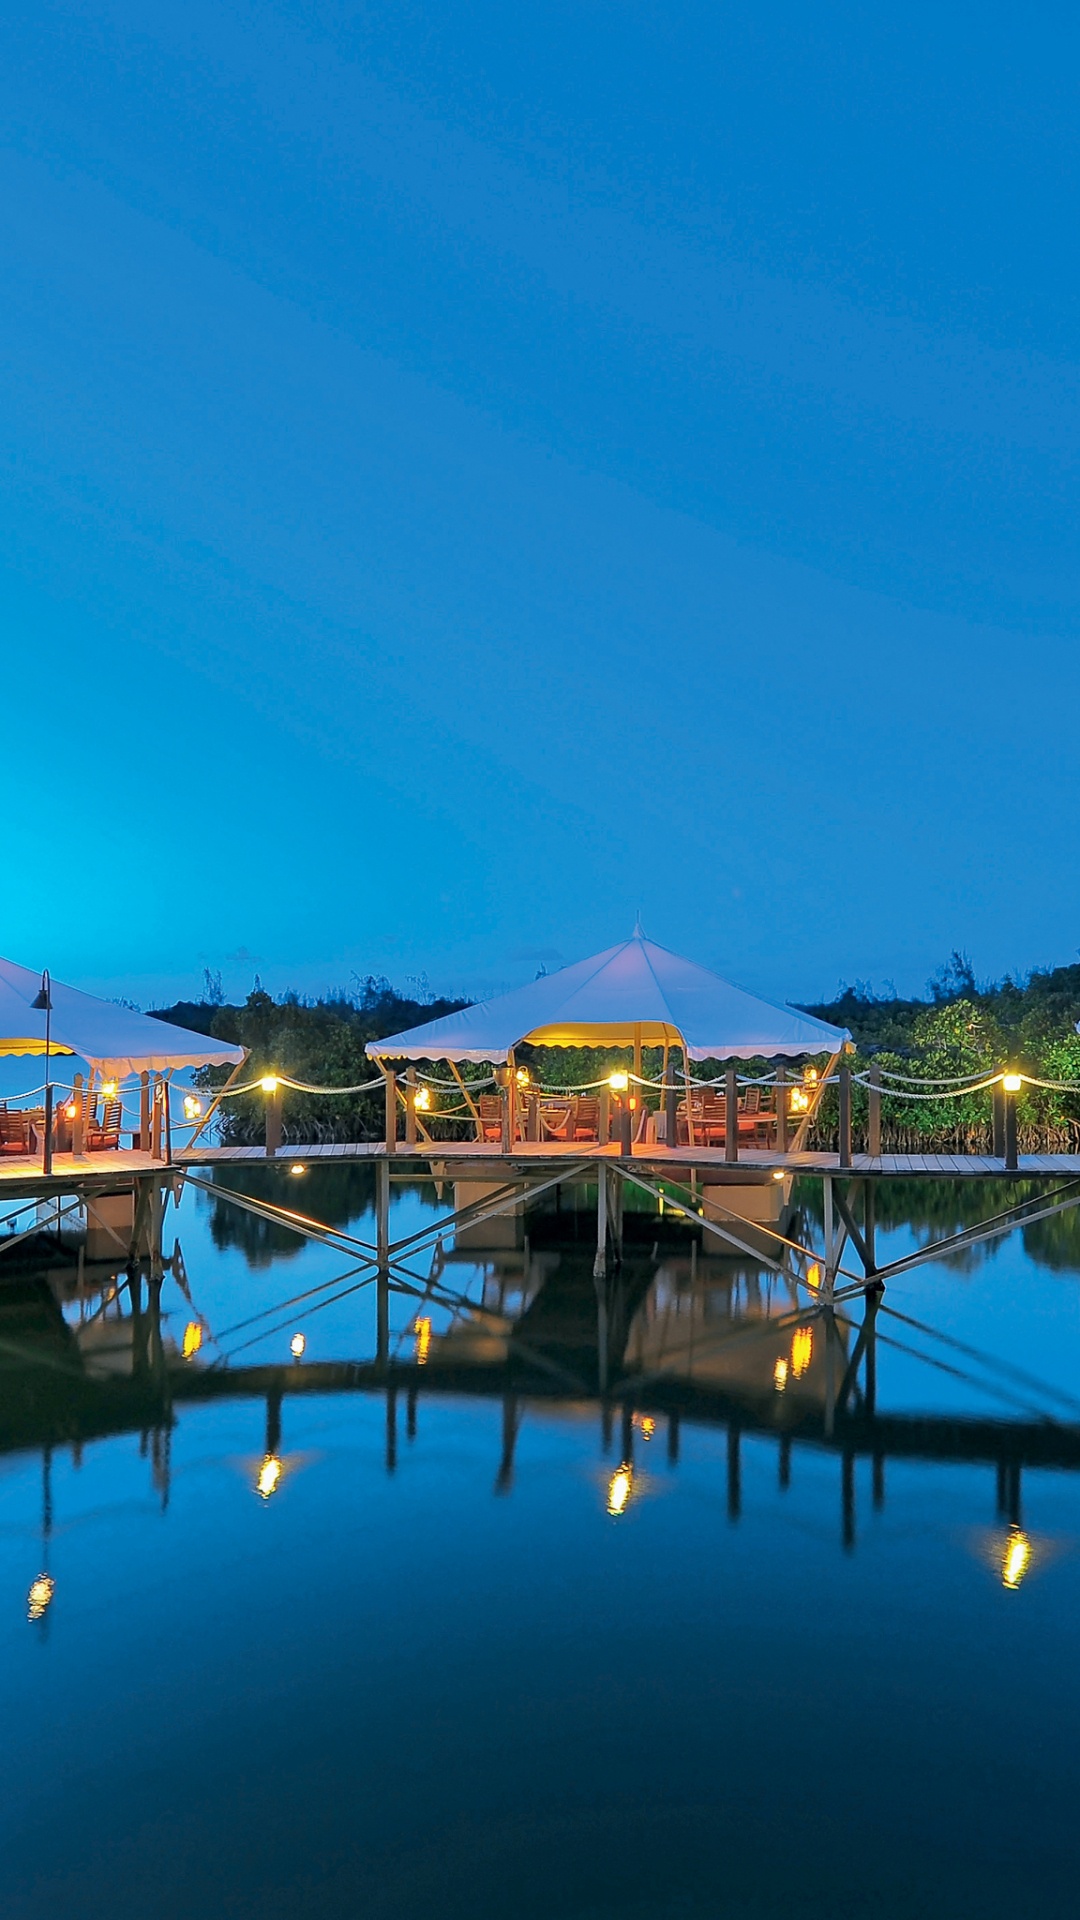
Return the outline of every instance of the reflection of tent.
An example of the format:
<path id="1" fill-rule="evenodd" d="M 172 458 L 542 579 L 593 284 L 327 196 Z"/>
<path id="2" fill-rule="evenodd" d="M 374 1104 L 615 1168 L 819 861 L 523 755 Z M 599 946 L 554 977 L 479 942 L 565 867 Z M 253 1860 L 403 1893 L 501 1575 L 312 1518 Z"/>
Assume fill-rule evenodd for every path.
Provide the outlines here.
<path id="1" fill-rule="evenodd" d="M 851 1035 L 806 1014 L 760 1000 L 709 971 L 649 941 L 637 930 L 631 939 L 515 991 L 401 1033 L 368 1044 L 370 1057 L 505 1062 L 515 1046 L 525 1041 L 554 1046 L 685 1046 L 691 1059 L 802 1056 L 837 1051 Z"/>
<path id="2" fill-rule="evenodd" d="M 172 1068 L 243 1062 L 246 1050 L 149 1017 L 51 980 L 50 1052 L 76 1055 L 113 1079 L 146 1070 L 162 1072 Z M 42 983 L 42 976 L 0 958 L 0 1055 L 44 1055 L 46 1048 L 46 1013 L 33 1007 Z"/>

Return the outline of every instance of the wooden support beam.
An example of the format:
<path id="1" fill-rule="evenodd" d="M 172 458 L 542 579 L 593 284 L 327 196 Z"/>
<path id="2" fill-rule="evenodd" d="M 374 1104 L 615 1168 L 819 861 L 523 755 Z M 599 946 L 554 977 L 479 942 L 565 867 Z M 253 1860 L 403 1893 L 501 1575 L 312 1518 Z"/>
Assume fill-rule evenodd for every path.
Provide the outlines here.
<path id="1" fill-rule="evenodd" d="M 775 1070 L 776 1084 L 775 1092 L 776 1112 L 776 1143 L 778 1153 L 785 1154 L 788 1149 L 788 1119 L 786 1066 L 782 1063 L 778 1063 Z"/>
<path id="2" fill-rule="evenodd" d="M 725 1074 L 725 1159 L 728 1164 L 735 1164 L 738 1160 L 739 1145 L 738 1138 L 738 1089 L 737 1070 L 734 1065 L 729 1065 Z"/>

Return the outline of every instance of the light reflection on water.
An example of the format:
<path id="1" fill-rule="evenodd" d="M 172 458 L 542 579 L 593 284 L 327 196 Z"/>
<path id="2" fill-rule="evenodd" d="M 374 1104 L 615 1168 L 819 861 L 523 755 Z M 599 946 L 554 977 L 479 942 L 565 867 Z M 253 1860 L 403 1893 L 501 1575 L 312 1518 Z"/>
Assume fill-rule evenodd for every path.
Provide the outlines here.
<path id="1" fill-rule="evenodd" d="M 372 1360 L 378 1335 L 375 1287 L 342 1256 L 188 1192 L 167 1221 L 159 1351 L 176 1372 L 171 1420 L 155 1413 L 131 1370 L 158 1333 L 132 1321 L 123 1285 L 64 1299 L 65 1328 L 25 1286 L 6 1295 L 0 1420 L 26 1443 L 0 1457 L 0 1668 L 8 1745 L 3 1814 L 5 1916 L 342 1915 L 809 1916 L 1071 1913 L 1080 1470 L 1036 1465 L 1000 1424 L 1053 1454 L 1073 1425 L 1079 1268 L 1018 1238 L 960 1266 L 921 1268 L 890 1285 L 877 1320 L 875 1427 L 854 1397 L 830 1440 L 825 1429 L 856 1356 L 863 1302 L 834 1319 L 779 1276 L 709 1254 L 686 1233 L 630 1242 L 624 1272 L 596 1292 L 588 1230 L 537 1222 L 526 1245 L 466 1253 L 449 1243 L 411 1264 L 413 1291 L 390 1296 L 390 1382 L 365 1374 L 304 1392 L 323 1363 Z M 371 1189 L 351 1173 L 304 1178 L 303 1207 L 362 1240 L 375 1239 Z M 243 1398 L 189 1398 L 223 1354 L 259 1372 Z M 434 1188 L 395 1190 L 394 1239 L 436 1218 Z M 71 1433 L 48 1421 L 77 1364 L 95 1375 Z M 928 1231 L 880 1210 L 878 1259 L 896 1258 Z M 301 1183 L 277 1168 L 249 1182 L 291 1206 Z M 607 1330 L 612 1396 L 597 1397 L 599 1328 Z"/>

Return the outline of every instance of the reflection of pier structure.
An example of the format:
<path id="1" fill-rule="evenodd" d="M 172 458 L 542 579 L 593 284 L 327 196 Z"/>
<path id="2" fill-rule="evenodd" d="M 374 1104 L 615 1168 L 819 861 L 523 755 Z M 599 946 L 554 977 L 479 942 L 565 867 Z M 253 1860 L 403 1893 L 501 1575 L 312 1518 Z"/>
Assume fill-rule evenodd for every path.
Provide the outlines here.
<path id="1" fill-rule="evenodd" d="M 496 1492 L 511 1492 L 518 1432 L 530 1409 L 557 1409 L 596 1417 L 601 1454 L 632 1470 L 648 1440 L 676 1466 L 686 1430 L 723 1431 L 727 1512 L 735 1522 L 743 1509 L 742 1449 L 748 1440 L 772 1445 L 780 1489 L 793 1485 L 800 1449 L 837 1458 L 842 1539 L 854 1546 L 856 1462 L 871 1462 L 873 1505 L 884 1505 L 889 1461 L 983 1465 L 993 1473 L 997 1517 L 1019 1527 L 1024 1469 L 1080 1470 L 1080 1420 L 881 1413 L 876 1404 L 876 1355 L 890 1311 L 872 1284 L 854 1296 L 807 1298 L 795 1279 L 749 1263 L 707 1257 L 693 1247 L 655 1262 L 629 1255 L 616 1272 L 594 1279 L 587 1259 L 560 1265 L 550 1254 L 499 1253 L 486 1264 L 479 1300 L 453 1288 L 452 1266 L 436 1261 L 425 1285 L 385 1266 L 370 1277 L 383 1296 L 377 1317 L 381 1349 L 374 1358 L 289 1365 L 206 1365 L 198 1354 L 188 1362 L 162 1332 L 161 1274 L 119 1276 L 75 1327 L 65 1322 L 48 1287 L 30 1282 L 0 1291 L 6 1307 L 0 1322 L 0 1452 L 73 1447 L 114 1434 L 138 1432 L 162 1502 L 168 1501 L 170 1432 L 182 1408 L 221 1399 L 256 1399 L 265 1407 L 265 1448 L 258 1489 L 267 1498 L 279 1485 L 290 1401 L 320 1393 L 377 1396 L 385 1403 L 385 1466 L 393 1472 L 401 1444 L 419 1436 L 424 1401 L 458 1396 L 499 1402 L 501 1438 L 492 1476 Z M 391 1297 L 450 1310 L 446 1330 L 417 1340 L 410 1359 L 395 1357 L 388 1335 Z M 94 1324 L 112 1330 L 108 1340 L 86 1337 Z"/>

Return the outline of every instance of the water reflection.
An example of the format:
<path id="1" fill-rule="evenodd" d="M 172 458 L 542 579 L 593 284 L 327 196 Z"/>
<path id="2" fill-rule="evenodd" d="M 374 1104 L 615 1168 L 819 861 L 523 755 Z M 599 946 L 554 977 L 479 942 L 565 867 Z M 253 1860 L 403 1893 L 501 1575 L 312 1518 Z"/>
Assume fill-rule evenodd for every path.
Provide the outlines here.
<path id="1" fill-rule="evenodd" d="M 507 1248 L 436 1246 L 360 1289 L 326 1248 L 264 1263 L 264 1243 L 218 1249 L 210 1229 L 216 1204 L 182 1203 L 172 1252 L 132 1273 L 76 1260 L 12 1272 L 0 1294 L 0 1621 L 2 1702 L 30 1774 L 51 1785 L 42 1809 L 14 1778 L 6 1838 L 38 1909 L 134 1920 L 160 1894 L 163 1805 L 182 1805 L 201 1841 L 169 1912 L 469 1915 L 739 1914 L 1023 1910 L 1022 1878 L 1040 1912 L 1071 1912 L 1072 1879 L 1045 1864 L 1070 1792 L 1078 1566 L 1066 1547 L 1080 1529 L 1080 1422 L 1068 1402 L 1073 1353 L 1053 1304 L 1073 1291 L 1032 1276 L 1014 1242 L 1007 1300 L 947 1271 L 916 1277 L 922 1290 L 831 1302 L 785 1275 L 707 1251 L 690 1223 L 642 1214 L 619 1267 L 594 1279 L 595 1222 L 551 1209 Z M 103 1742 L 110 1771 L 132 1754 L 160 1757 L 130 1770 L 120 1867 L 91 1792 Z M 1005 1413 L 962 1381 L 979 1348 L 1014 1395 Z M 993 1848 L 1001 1805 L 1033 1841 L 1016 1876 Z M 823 1839 L 820 1797 L 803 1817 L 806 1779 L 846 1781 Z M 288 1782 L 288 1831 L 260 1819 L 268 1779 Z M 434 1218 L 435 1195 L 402 1189 L 393 1204 L 407 1225 Z M 811 1659 L 791 1628 L 827 1620 L 832 1656 Z M 906 1393 L 899 1337 L 921 1353 L 920 1399 Z M 200 1688 L 190 1686 L 190 1661 L 162 1657 L 162 1648 L 199 1646 Z M 856 1898 L 835 1864 L 863 1846 Z M 332 1211 L 346 1225 L 365 1194 L 353 1184 Z M 417 1797 L 431 1844 L 415 1878 Z M 1016 1698 L 1032 1728 L 1029 1749 L 1017 1752 Z M 644 1784 L 627 1751 L 662 1756 Z M 930 1338 L 962 1300 L 950 1347 Z"/>

